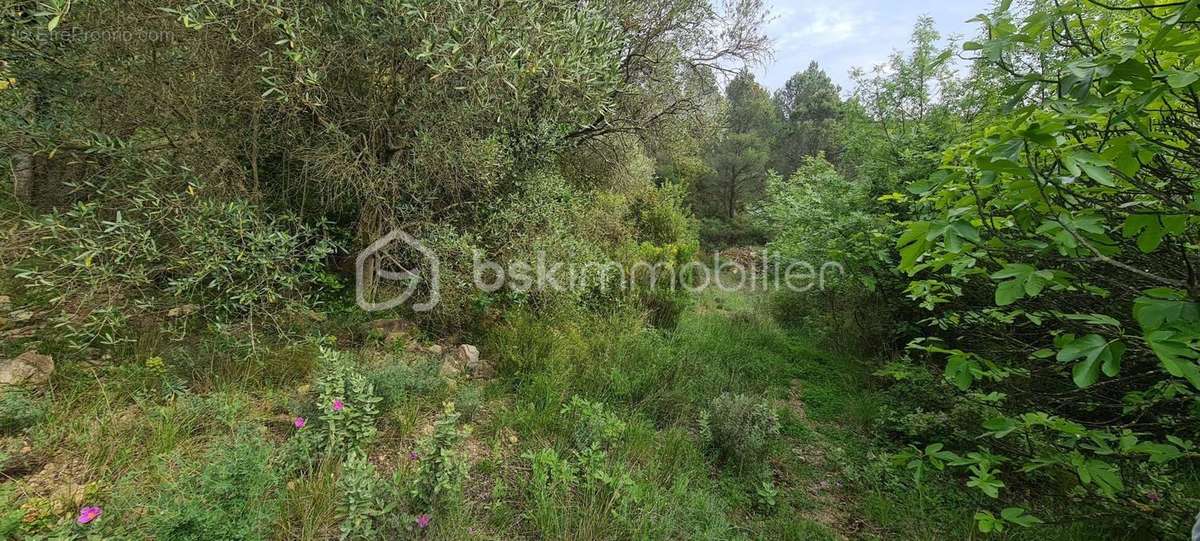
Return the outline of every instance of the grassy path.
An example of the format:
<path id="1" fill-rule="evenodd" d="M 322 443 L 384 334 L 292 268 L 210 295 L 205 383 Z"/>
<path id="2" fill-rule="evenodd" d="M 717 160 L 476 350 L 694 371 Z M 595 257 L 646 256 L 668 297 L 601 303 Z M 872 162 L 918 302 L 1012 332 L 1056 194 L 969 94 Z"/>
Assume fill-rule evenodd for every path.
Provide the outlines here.
<path id="1" fill-rule="evenodd" d="M 860 471 L 872 453 L 868 436 L 879 400 L 868 389 L 866 368 L 859 363 L 822 354 L 771 320 L 754 296 L 736 292 L 708 292 L 673 332 L 664 334 L 596 323 L 582 328 L 525 321 L 494 334 L 486 350 L 500 355 L 502 367 L 533 358 L 541 359 L 539 366 L 524 366 L 503 380 L 505 403 L 515 408 L 481 424 L 483 438 L 502 443 L 501 434 L 516 434 L 521 441 L 531 440 L 566 457 L 571 451 L 572 421 L 560 417 L 558 405 L 577 397 L 606 406 L 629 424 L 628 439 L 608 450 L 610 463 L 631 473 L 635 484 L 644 490 L 635 515 L 653 516 L 657 526 L 651 530 L 593 527 L 604 511 L 579 500 L 530 514 L 534 502 L 520 497 L 496 505 L 511 519 L 491 526 L 525 532 L 531 536 L 586 538 L 667 537 L 730 539 L 799 539 L 888 538 L 899 530 L 908 538 L 938 537 L 905 497 L 877 496 L 875 491 L 863 491 L 861 480 L 878 472 Z M 712 398 L 726 392 L 767 397 L 780 415 L 782 436 L 764 463 L 738 467 L 716 462 L 696 441 L 696 419 Z M 501 483 L 520 483 L 519 476 L 493 463 L 483 469 L 500 471 Z M 875 520 L 889 520 L 889 529 L 880 528 Z M 699 514 L 680 509 L 701 509 Z"/>

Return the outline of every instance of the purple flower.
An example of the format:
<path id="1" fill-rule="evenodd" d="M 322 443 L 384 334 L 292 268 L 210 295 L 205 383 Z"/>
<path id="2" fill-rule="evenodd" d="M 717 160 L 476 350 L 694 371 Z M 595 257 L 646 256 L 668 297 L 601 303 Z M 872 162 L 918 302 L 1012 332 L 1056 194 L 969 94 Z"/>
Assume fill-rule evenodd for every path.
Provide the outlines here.
<path id="1" fill-rule="evenodd" d="M 431 516 L 428 514 L 421 514 L 416 518 L 416 522 L 419 528 L 423 529 L 427 527 L 431 520 Z"/>
<path id="2" fill-rule="evenodd" d="M 333 411 L 342 411 L 344 408 L 344 403 L 339 399 L 334 399 L 332 403 L 332 407 Z"/>
<path id="3" fill-rule="evenodd" d="M 305 418 L 301 417 L 296 417 L 293 423 L 296 429 L 303 429 L 306 424 Z"/>
<path id="4" fill-rule="evenodd" d="M 411 461 L 415 461 L 419 460 L 420 456 L 419 455 L 416 451 L 411 451 L 408 455 L 409 460 Z"/>
<path id="5" fill-rule="evenodd" d="M 1148 500 L 1153 503 L 1159 502 L 1162 498 L 1160 494 L 1155 491 L 1150 491 L 1147 495 Z"/>
<path id="6" fill-rule="evenodd" d="M 91 522 L 101 515 L 102 509 L 96 506 L 88 506 L 82 508 L 77 519 L 78 524 L 87 524 Z"/>

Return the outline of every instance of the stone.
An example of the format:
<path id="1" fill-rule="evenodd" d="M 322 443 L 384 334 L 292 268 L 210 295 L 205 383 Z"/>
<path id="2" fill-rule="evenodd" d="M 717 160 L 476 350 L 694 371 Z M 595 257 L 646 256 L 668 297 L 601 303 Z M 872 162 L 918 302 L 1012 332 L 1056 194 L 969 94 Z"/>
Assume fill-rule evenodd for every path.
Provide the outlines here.
<path id="1" fill-rule="evenodd" d="M 412 323 L 406 320 L 400 319 L 391 319 L 389 320 L 375 320 L 369 323 L 369 330 L 375 333 L 379 336 L 387 336 L 399 332 L 410 332 L 414 327 Z"/>
<path id="2" fill-rule="evenodd" d="M 442 345 L 434 344 L 427 347 L 425 352 L 435 355 L 439 355 L 439 356 L 443 354 L 443 350 Z"/>
<path id="3" fill-rule="evenodd" d="M 454 361 L 459 368 L 475 378 L 482 379 L 487 379 L 494 378 L 496 374 L 494 369 L 489 362 L 480 358 L 479 350 L 474 346 L 469 344 L 463 344 L 455 348 L 453 355 Z"/>
<path id="4" fill-rule="evenodd" d="M 0 387 L 11 385 L 28 385 L 35 386 L 42 385 L 48 382 L 55 368 L 53 358 L 48 355 L 44 355 L 32 350 L 30 350 L 12 359 L 0 363 Z"/>
<path id="5" fill-rule="evenodd" d="M 175 318 L 188 316 L 196 312 L 200 308 L 196 305 L 192 304 L 187 304 L 170 309 L 167 313 L 168 317 Z"/>
<path id="6" fill-rule="evenodd" d="M 52 494 L 50 499 L 54 502 L 66 506 L 80 507 L 83 504 L 87 493 L 87 486 L 73 483 L 68 483 L 57 488 Z"/>
<path id="7" fill-rule="evenodd" d="M 3 307 L 11 305 L 11 299 L 9 296 L 5 295 L 0 295 L 0 307 Z"/>
<path id="8" fill-rule="evenodd" d="M 465 369 L 469 372 L 473 372 L 479 365 L 479 351 L 475 346 L 468 344 L 462 344 L 457 347 L 454 352 L 455 362 L 461 367 Z"/>
<path id="9" fill-rule="evenodd" d="M 492 379 L 496 377 L 496 372 L 491 363 L 481 360 L 472 373 L 472 376 L 478 379 Z"/>

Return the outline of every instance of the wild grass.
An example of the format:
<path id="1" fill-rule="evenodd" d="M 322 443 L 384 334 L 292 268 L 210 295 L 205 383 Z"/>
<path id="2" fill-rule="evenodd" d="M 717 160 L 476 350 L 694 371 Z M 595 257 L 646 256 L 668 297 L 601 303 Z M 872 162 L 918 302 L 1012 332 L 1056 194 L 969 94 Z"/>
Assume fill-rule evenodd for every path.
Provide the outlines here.
<path id="1" fill-rule="evenodd" d="M 442 378 L 435 355 L 398 351 L 352 337 L 340 341 L 364 347 L 350 358 L 380 396 L 377 435 L 364 451 L 379 486 L 396 495 L 378 525 L 383 530 L 436 539 L 495 538 L 590 539 L 966 539 L 976 534 L 968 510 L 980 503 L 955 480 L 935 475 L 915 491 L 905 470 L 886 465 L 887 440 L 875 433 L 881 410 L 889 399 L 873 388 L 870 365 L 822 351 L 765 315 L 760 299 L 743 293 L 715 292 L 703 295 L 672 331 L 655 330 L 633 312 L 551 318 L 513 312 L 478 336 L 481 349 L 501 375 L 490 381 Z M 88 487 L 88 504 L 103 505 L 104 515 L 86 528 L 74 523 L 71 506 L 54 507 L 51 487 L 36 485 L 27 474 L 3 483 L 0 493 L 19 514 L 0 515 L 0 532 L 172 539 L 327 539 L 339 537 L 343 520 L 342 459 L 328 455 L 298 469 L 286 464 L 293 416 L 321 414 L 310 387 L 321 363 L 317 345 L 330 339 L 248 344 L 233 337 L 208 336 L 183 342 L 141 340 L 128 359 L 89 364 L 66 359 L 46 392 L 29 396 L 46 409 L 31 422 L 6 428 L 6 441 L 28 441 L 39 462 L 72 465 L 70 475 L 52 482 Z M 778 417 L 779 433 L 749 464 L 734 466 L 701 438 L 700 415 L 725 393 L 765 401 Z M 417 482 L 422 458 L 408 457 L 430 433 L 444 402 L 455 402 L 460 425 L 470 434 L 456 449 L 469 470 L 460 492 L 430 509 L 414 506 L 406 495 Z M 1089 532 L 1059 532 L 1035 530 L 1042 538 L 1083 539 Z M 429 510 L 429 528 L 417 529 L 412 517 Z M 1015 540 L 1033 531 L 1006 534 Z"/>

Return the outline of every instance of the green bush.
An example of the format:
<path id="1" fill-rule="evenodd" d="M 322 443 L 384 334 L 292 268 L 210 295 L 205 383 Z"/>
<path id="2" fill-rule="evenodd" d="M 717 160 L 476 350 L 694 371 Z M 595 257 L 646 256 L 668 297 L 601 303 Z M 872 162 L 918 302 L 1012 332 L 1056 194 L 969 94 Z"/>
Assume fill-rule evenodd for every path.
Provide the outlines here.
<path id="1" fill-rule="evenodd" d="M 649 324 L 658 329 L 672 330 L 677 327 L 681 317 L 694 301 L 694 296 L 686 290 L 656 289 L 642 292 L 641 301 L 643 306 L 646 310 Z"/>
<path id="2" fill-rule="evenodd" d="M 376 394 L 380 397 L 379 408 L 386 411 L 403 402 L 406 398 L 416 396 L 425 396 L 440 392 L 446 385 L 445 380 L 439 376 L 440 360 L 435 358 L 421 358 L 410 362 L 396 361 L 369 372 L 367 376 Z"/>
<path id="3" fill-rule="evenodd" d="M 325 436 L 326 450 L 332 454 L 364 449 L 376 436 L 375 418 L 378 414 L 377 404 L 381 400 L 374 392 L 372 384 L 355 366 L 349 355 L 329 349 L 321 349 L 321 368 L 315 384 L 317 399 L 316 405 L 321 433 Z"/>
<path id="4" fill-rule="evenodd" d="M 724 393 L 711 401 L 709 408 L 701 412 L 699 421 L 701 441 L 717 452 L 719 457 L 743 467 L 762 460 L 771 445 L 780 435 L 780 422 L 768 401 L 741 394 Z"/>
<path id="5" fill-rule="evenodd" d="M 47 408 L 44 401 L 34 396 L 29 392 L 23 389 L 0 390 L 0 434 L 13 433 L 35 425 L 47 415 Z"/>
<path id="6" fill-rule="evenodd" d="M 271 323 L 284 308 L 303 305 L 316 289 L 336 283 L 323 271 L 324 261 L 335 249 L 322 228 L 305 225 L 290 215 L 267 214 L 254 204 L 239 198 L 225 199 L 205 193 L 195 179 L 140 179 L 123 185 L 115 179 L 104 186 L 90 186 L 91 199 L 26 222 L 33 241 L 16 274 L 33 296 L 59 309 L 56 323 L 67 329 L 67 336 L 77 347 L 97 342 L 110 345 L 129 339 L 127 325 L 182 307 L 216 321 L 235 321 L 248 316 Z"/>
<path id="7" fill-rule="evenodd" d="M 460 448 L 470 430 L 459 425 L 460 415 L 456 410 L 453 402 L 447 402 L 434 424 L 434 432 L 422 440 L 418 447 L 419 466 L 415 484 L 410 493 L 421 511 L 431 511 L 445 504 L 446 500 L 461 493 L 462 486 L 468 475 L 468 464 Z"/>
<path id="8" fill-rule="evenodd" d="M 341 496 L 338 507 L 342 522 L 340 528 L 343 540 L 352 540 L 375 539 L 379 537 L 374 524 L 375 520 L 385 512 L 385 505 L 381 498 L 381 490 L 380 481 L 373 466 L 362 452 L 357 450 L 349 452 L 342 464 L 341 474 L 338 480 L 338 489 Z"/>
<path id="9" fill-rule="evenodd" d="M 577 396 L 573 396 L 569 403 L 563 405 L 560 413 L 574 424 L 573 441 L 577 449 L 583 450 L 595 447 L 609 446 L 620 440 L 624 435 L 628 425 L 614 412 L 608 410 L 603 403 L 585 400 Z"/>
<path id="10" fill-rule="evenodd" d="M 238 434 L 230 441 L 222 441 L 198 463 L 203 465 L 191 474 L 175 475 L 159 496 L 151 521 L 154 538 L 162 540 L 216 541 L 235 540 L 249 541 L 267 538 L 275 516 L 280 477 L 270 463 L 273 447 L 256 433 L 247 431 Z"/>
<path id="11" fill-rule="evenodd" d="M 289 441 L 283 458 L 289 467 L 308 468 L 320 457 L 344 457 L 350 452 L 364 450 L 378 433 L 375 423 L 381 398 L 377 396 L 368 378 L 359 371 L 350 355 L 323 347 L 320 351 L 320 367 L 314 386 L 317 401 L 300 412 L 306 422 Z"/>

